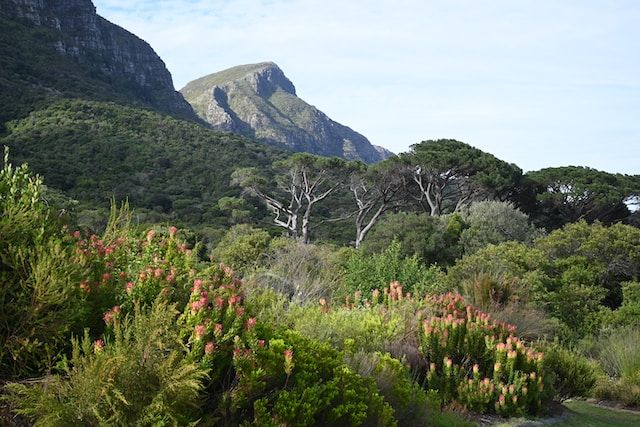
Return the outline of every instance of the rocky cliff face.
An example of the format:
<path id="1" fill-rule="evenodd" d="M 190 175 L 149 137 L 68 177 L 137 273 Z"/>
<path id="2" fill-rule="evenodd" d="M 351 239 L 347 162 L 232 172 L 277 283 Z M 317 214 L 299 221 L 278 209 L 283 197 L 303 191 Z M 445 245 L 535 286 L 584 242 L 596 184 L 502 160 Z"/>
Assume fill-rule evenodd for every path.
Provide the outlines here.
<path id="1" fill-rule="evenodd" d="M 44 27 L 54 30 L 42 43 L 48 43 L 53 50 L 91 69 L 91 78 L 97 78 L 117 87 L 123 88 L 141 102 L 157 109 L 190 119 L 196 118 L 191 107 L 174 88 L 171 76 L 164 63 L 147 43 L 117 25 L 113 24 L 96 14 L 95 8 L 90 0 L 0 0 L 0 14 L 2 18 L 38 27 Z"/>
<path id="2" fill-rule="evenodd" d="M 323 113 L 296 96 L 295 87 L 278 66 L 271 62 L 239 66 L 203 77 L 187 84 L 181 92 L 197 113 L 214 128 L 222 131 L 243 133 L 259 139 L 297 151 L 301 151 L 328 156 L 336 156 L 351 160 L 359 160 L 369 163 L 377 162 L 392 155 L 389 151 L 372 145 L 364 136 L 332 120 Z"/>

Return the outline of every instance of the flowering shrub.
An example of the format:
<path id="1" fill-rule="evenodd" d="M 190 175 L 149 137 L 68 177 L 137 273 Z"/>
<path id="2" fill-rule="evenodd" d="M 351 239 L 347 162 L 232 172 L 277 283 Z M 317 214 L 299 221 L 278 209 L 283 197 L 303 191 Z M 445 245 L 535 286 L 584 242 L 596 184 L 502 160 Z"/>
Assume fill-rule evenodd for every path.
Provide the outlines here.
<path id="1" fill-rule="evenodd" d="M 493 412 L 503 415 L 535 413 L 540 409 L 542 392 L 544 387 L 542 374 L 543 354 L 527 348 L 523 342 L 513 335 L 516 327 L 492 320 L 490 316 L 465 303 L 461 295 L 448 293 L 431 299 L 437 315 L 423 320 L 420 338 L 420 347 L 428 365 L 425 375 L 425 387 L 440 391 L 444 404 L 456 400 L 469 409 L 478 412 Z"/>

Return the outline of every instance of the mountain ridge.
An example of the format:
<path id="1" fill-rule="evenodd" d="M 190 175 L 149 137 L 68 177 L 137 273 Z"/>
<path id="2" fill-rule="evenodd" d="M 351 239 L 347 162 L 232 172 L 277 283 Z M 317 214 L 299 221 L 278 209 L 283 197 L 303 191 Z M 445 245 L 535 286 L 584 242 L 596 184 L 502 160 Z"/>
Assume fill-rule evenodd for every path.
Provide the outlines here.
<path id="1" fill-rule="evenodd" d="M 295 151 L 302 151 L 320 155 L 341 157 L 350 160 L 360 160 L 366 163 L 373 163 L 389 157 L 392 153 L 381 147 L 373 146 L 367 138 L 352 129 L 333 120 L 320 110 L 297 97 L 295 86 L 275 63 L 269 61 L 237 66 L 201 77 L 190 82 L 180 91 L 198 115 L 216 130 L 241 133 L 269 143 Z"/>

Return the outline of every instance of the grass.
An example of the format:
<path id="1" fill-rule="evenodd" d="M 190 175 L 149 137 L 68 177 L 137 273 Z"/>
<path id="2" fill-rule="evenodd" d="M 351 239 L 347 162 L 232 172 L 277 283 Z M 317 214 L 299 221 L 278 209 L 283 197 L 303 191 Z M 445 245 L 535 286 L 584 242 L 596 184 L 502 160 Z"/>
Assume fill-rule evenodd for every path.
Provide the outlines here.
<path id="1" fill-rule="evenodd" d="M 563 404 L 569 410 L 569 417 L 563 421 L 553 425 L 560 426 L 593 427 L 616 426 L 640 426 L 640 413 L 634 413 L 630 411 L 621 410 L 606 408 L 581 401 L 568 401 Z"/>
<path id="2" fill-rule="evenodd" d="M 556 420 L 552 419 L 528 420 L 523 418 L 511 419 L 506 422 L 495 424 L 498 427 L 541 426 L 574 427 L 631 427 L 640 426 L 640 412 L 635 412 L 604 407 L 583 401 L 570 401 L 563 402 L 566 412 Z"/>

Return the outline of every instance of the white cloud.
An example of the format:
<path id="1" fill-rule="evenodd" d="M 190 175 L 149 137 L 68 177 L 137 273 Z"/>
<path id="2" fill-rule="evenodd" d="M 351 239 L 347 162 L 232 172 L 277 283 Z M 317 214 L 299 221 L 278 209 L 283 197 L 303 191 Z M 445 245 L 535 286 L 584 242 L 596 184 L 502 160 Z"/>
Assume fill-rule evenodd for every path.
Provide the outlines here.
<path id="1" fill-rule="evenodd" d="M 577 0 L 558 2 L 554 0 L 491 1 L 463 0 L 370 0 L 366 2 L 327 0 L 192 0 L 95 0 L 98 13 L 147 40 L 165 61 L 178 88 L 190 80 L 238 64 L 272 60 L 279 64 L 297 87 L 299 95 L 335 119 L 366 135 L 371 141 L 398 152 L 423 139 L 446 137 L 461 139 L 528 169 L 564 164 L 582 164 L 613 171 L 640 173 L 640 30 L 640 3 L 633 0 L 600 2 Z"/>

